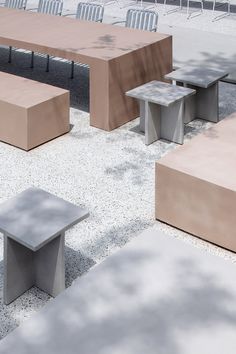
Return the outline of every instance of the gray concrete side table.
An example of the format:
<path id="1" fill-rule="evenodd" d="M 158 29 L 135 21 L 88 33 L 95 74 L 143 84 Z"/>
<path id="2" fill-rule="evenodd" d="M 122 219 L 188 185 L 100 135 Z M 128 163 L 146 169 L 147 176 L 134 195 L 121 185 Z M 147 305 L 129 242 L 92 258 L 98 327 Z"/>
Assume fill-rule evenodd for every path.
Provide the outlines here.
<path id="1" fill-rule="evenodd" d="M 127 96 L 138 99 L 140 104 L 140 130 L 145 132 L 145 144 L 148 145 L 161 138 L 181 144 L 183 143 L 184 133 L 184 100 L 188 97 L 195 94 L 195 90 L 158 81 L 153 81 L 126 92 Z"/>
<path id="2" fill-rule="evenodd" d="M 65 287 L 64 237 L 66 230 L 77 223 L 89 216 L 87 211 L 64 200 L 42 190 L 34 187 L 28 189 L 6 202 L 0 205 L 0 230 L 4 235 L 4 303 L 9 304 L 31 287 L 35 285 L 55 298 Z"/>
<path id="3" fill-rule="evenodd" d="M 184 67 L 173 71 L 165 76 L 166 79 L 170 79 L 177 83 L 182 83 L 186 87 L 192 88 L 196 90 L 196 95 L 186 100 L 186 106 L 185 123 L 188 123 L 194 119 L 199 118 L 213 122 L 219 122 L 219 113 L 218 90 L 218 84 L 219 80 L 220 80 L 228 75 L 228 72 L 217 69 L 189 66 Z"/>

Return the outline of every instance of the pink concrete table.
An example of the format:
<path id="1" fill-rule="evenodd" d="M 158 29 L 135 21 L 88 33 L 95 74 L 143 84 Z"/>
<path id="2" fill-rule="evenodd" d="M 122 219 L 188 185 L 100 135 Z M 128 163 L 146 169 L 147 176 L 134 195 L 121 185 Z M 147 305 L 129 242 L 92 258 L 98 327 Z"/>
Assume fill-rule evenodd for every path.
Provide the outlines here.
<path id="1" fill-rule="evenodd" d="M 80 21 L 75 19 L 4 8 L 0 8 L 0 45 L 11 46 L 55 56 L 89 65 L 90 69 L 90 118 L 91 125 L 108 131 L 114 129 L 138 116 L 138 104 L 131 98 L 125 96 L 126 91 L 152 80 L 163 80 L 164 75 L 172 70 L 172 37 L 161 33 L 154 33 L 87 21 Z"/>

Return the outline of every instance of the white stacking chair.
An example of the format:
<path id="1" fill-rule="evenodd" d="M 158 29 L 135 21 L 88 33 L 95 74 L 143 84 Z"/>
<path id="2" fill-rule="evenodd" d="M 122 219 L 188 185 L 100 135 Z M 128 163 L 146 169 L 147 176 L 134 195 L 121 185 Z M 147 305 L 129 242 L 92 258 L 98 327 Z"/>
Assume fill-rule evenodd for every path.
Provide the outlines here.
<path id="1" fill-rule="evenodd" d="M 93 3 L 90 3 L 80 2 L 77 7 L 76 18 L 76 19 L 89 21 L 102 22 L 104 13 L 104 7 L 101 5 Z"/>
<path id="2" fill-rule="evenodd" d="M 189 9 L 190 11 L 190 8 L 191 2 L 200 3 L 201 9 L 200 7 L 201 14 L 203 11 L 204 7 L 203 0 L 187 0 L 187 18 L 189 19 L 191 15 Z M 182 5 L 182 0 L 179 0 L 179 6 L 176 8 L 168 11 L 166 10 L 167 0 L 164 0 L 164 14 L 166 15 L 174 12 L 180 10 L 182 10 L 183 6 Z"/>
<path id="3" fill-rule="evenodd" d="M 166 7 L 167 3 L 167 0 L 164 0 L 164 4 L 163 2 L 164 8 L 164 15 L 165 15 L 175 12 L 179 10 L 182 10 L 182 0 L 179 0 L 179 6 L 173 9 L 167 11 Z"/>
<path id="4" fill-rule="evenodd" d="M 39 0 L 37 11 L 39 13 L 41 13 L 53 15 L 60 15 L 62 14 L 63 6 L 63 1 L 61 0 Z"/>
<path id="5" fill-rule="evenodd" d="M 124 23 L 125 27 L 143 30 L 155 32 L 157 31 L 158 18 L 158 14 L 154 11 L 141 9 L 135 9 L 133 8 L 128 10 L 126 16 L 126 20 L 124 21 L 117 21 L 112 24 L 115 24 Z"/>
<path id="6" fill-rule="evenodd" d="M 4 4 L 4 7 L 11 8 L 20 9 L 24 9 L 24 10 L 26 9 L 27 1 L 28 0 L 6 0 Z"/>
<path id="7" fill-rule="evenodd" d="M 187 18 L 189 19 L 191 15 L 189 12 L 190 4 L 191 2 L 200 3 L 201 8 L 200 9 L 201 13 L 203 13 L 204 6 L 203 4 L 203 0 L 187 0 Z"/>
<path id="8" fill-rule="evenodd" d="M 229 16 L 230 15 L 231 5 L 230 0 L 225 0 L 221 1 L 213 0 L 213 7 L 212 11 L 214 16 L 215 14 L 216 7 L 221 7 L 219 6 L 227 5 L 227 11 L 220 14 L 221 15 L 216 16 L 215 15 L 212 21 L 215 21 L 226 16 Z"/>
<path id="9" fill-rule="evenodd" d="M 61 16 L 63 8 L 63 1 L 61 0 L 39 0 L 37 11 L 39 13 L 51 15 L 57 15 Z M 31 55 L 31 68 L 35 67 L 34 66 L 34 52 L 32 52 Z M 48 54 L 47 57 L 46 72 L 50 71 L 49 70 L 49 63 L 50 57 Z"/>
<path id="10" fill-rule="evenodd" d="M 28 0 L 6 0 L 4 4 L 4 7 L 15 9 L 20 9 L 24 10 L 26 9 L 27 1 Z M 11 63 L 12 59 L 12 46 L 10 46 L 9 49 L 9 54 L 8 63 Z"/>
<path id="11" fill-rule="evenodd" d="M 81 20 L 98 22 L 102 22 L 103 20 L 104 12 L 104 8 L 103 6 L 99 4 L 91 3 L 80 2 L 77 7 L 76 18 L 77 20 Z M 72 61 L 71 64 L 71 74 L 70 78 L 73 79 L 74 75 L 74 61 Z"/>

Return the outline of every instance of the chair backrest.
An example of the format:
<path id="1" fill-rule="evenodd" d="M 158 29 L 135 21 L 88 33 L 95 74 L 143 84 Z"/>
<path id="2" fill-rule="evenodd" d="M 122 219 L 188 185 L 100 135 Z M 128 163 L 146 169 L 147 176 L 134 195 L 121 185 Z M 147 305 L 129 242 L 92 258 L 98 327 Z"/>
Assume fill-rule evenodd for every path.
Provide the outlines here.
<path id="1" fill-rule="evenodd" d="M 98 22 L 102 22 L 104 13 L 104 7 L 98 4 L 90 3 L 86 3 L 80 2 L 78 5 L 77 9 L 76 18 L 82 20 L 93 21 Z"/>
<path id="2" fill-rule="evenodd" d="M 63 7 L 63 1 L 61 0 L 39 0 L 37 12 L 46 14 L 55 15 L 61 15 Z"/>
<path id="3" fill-rule="evenodd" d="M 137 29 L 151 31 L 156 31 L 158 19 L 158 16 L 156 12 L 148 10 L 133 9 L 129 9 L 127 12 L 126 19 L 126 27 Z"/>
<path id="4" fill-rule="evenodd" d="M 8 8 L 21 9 L 25 9 L 26 7 L 27 0 L 6 0 L 4 6 Z"/>

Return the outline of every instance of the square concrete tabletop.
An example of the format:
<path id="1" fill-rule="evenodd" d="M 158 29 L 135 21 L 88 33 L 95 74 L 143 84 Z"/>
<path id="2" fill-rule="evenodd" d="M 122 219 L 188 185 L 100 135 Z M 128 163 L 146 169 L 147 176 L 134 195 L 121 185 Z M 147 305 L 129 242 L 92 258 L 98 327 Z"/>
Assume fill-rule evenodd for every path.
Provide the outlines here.
<path id="1" fill-rule="evenodd" d="M 35 252 L 44 245 L 73 225 L 88 217 L 88 212 L 85 210 L 38 188 L 31 187 L 8 201 L 1 204 L 0 207 L 0 231 L 17 242 L 30 249 Z"/>
<path id="2" fill-rule="evenodd" d="M 181 68 L 171 72 L 171 73 L 165 75 L 165 78 L 177 81 L 184 83 L 192 84 L 192 85 L 204 88 L 207 88 L 228 75 L 228 72 L 222 70 L 209 68 L 200 67 L 192 66 L 185 66 Z"/>
<path id="3" fill-rule="evenodd" d="M 134 98 L 142 100 L 147 101 L 167 107 L 184 98 L 195 94 L 195 90 L 158 81 L 152 81 L 146 84 L 145 84 L 126 92 L 126 95 Z"/>

